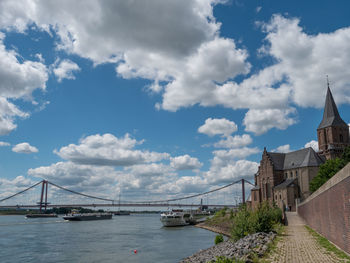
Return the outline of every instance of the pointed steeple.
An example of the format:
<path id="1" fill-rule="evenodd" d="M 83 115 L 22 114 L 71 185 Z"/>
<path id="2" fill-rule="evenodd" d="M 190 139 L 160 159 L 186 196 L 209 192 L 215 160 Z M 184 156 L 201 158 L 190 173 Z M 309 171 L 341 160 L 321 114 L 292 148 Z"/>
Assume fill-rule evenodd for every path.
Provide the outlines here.
<path id="1" fill-rule="evenodd" d="M 342 120 L 340 116 L 336 105 L 333 98 L 331 91 L 329 87 L 328 76 L 327 78 L 327 92 L 324 109 L 323 118 L 320 124 L 319 123 L 318 129 L 319 129 L 331 126 L 347 126 L 347 124 Z"/>

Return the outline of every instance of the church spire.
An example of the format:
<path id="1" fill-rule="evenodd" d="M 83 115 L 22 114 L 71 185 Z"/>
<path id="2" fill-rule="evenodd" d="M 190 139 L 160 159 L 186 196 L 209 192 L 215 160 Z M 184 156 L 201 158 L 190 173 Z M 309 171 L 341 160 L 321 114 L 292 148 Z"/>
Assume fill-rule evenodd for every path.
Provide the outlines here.
<path id="1" fill-rule="evenodd" d="M 347 124 L 342 120 L 340 116 L 336 105 L 333 98 L 329 85 L 328 76 L 327 77 L 327 92 L 324 109 L 323 118 L 321 122 L 318 127 L 318 129 L 319 129 L 331 126 L 347 126 Z"/>

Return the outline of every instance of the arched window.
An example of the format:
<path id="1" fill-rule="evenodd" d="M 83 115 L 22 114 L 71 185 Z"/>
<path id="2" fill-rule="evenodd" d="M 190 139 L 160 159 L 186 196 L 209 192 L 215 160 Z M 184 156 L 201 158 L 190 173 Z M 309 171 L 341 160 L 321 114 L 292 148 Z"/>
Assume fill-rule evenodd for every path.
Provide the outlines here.
<path id="1" fill-rule="evenodd" d="M 340 142 L 343 142 L 343 135 L 341 133 L 339 137 L 340 137 Z"/>

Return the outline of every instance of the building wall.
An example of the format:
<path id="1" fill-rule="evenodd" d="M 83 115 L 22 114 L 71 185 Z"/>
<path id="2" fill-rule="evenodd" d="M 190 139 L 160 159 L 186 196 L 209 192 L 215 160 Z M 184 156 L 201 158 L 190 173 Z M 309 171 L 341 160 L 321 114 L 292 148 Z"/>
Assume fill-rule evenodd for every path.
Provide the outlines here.
<path id="1" fill-rule="evenodd" d="M 299 215 L 305 220 L 308 225 L 342 249 L 348 253 L 350 253 L 350 179 L 350 163 L 340 171 L 320 188 L 299 205 L 297 209 Z"/>

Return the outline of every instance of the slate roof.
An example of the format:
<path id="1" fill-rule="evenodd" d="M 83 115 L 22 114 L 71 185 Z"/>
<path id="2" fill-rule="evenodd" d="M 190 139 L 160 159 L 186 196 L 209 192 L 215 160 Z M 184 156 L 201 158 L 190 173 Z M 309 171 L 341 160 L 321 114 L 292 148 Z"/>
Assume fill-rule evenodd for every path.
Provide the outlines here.
<path id="1" fill-rule="evenodd" d="M 279 153 L 267 152 L 268 155 L 273 163 L 275 171 L 276 170 L 284 170 L 303 167 L 317 167 L 324 163 L 324 159 L 318 154 L 317 154 L 311 147 L 303 149 L 287 153 Z"/>
<path id="2" fill-rule="evenodd" d="M 347 125 L 341 118 L 338 111 L 331 92 L 329 87 L 328 86 L 324 109 L 323 118 L 321 122 L 318 127 L 318 129 L 327 127 L 332 126 L 346 126 L 347 128 Z"/>
<path id="3" fill-rule="evenodd" d="M 274 187 L 275 190 L 276 188 L 276 190 L 285 188 L 289 186 L 295 182 L 295 179 L 287 179 L 280 184 Z"/>

